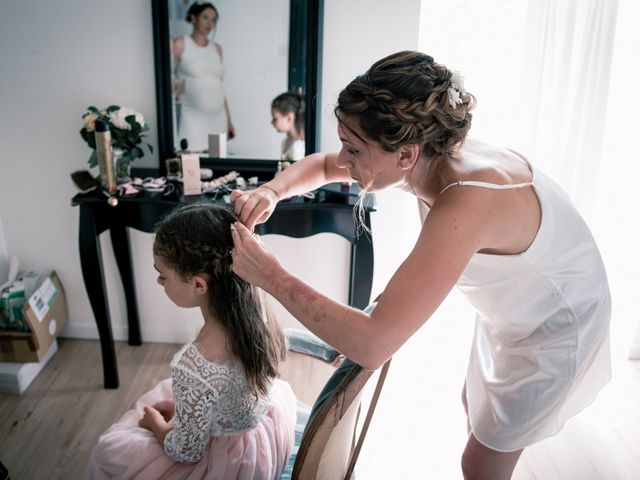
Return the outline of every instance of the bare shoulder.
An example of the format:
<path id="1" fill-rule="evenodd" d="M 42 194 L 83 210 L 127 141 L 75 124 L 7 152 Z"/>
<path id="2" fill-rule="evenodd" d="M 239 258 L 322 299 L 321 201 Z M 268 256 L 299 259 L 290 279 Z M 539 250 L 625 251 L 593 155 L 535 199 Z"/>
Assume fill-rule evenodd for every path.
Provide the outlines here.
<path id="1" fill-rule="evenodd" d="M 536 237 L 541 219 L 541 210 L 537 196 L 532 186 L 502 189 L 487 188 L 473 185 L 454 185 L 439 196 L 424 221 L 437 231 L 445 231 L 452 235 L 460 231 L 476 240 L 477 252 L 509 255 L 521 253 L 526 250 Z M 531 179 L 531 173 L 520 171 L 511 172 L 493 171 L 486 174 L 482 181 L 500 184 L 528 183 Z"/>
<path id="2" fill-rule="evenodd" d="M 372 318 L 379 319 L 382 325 L 393 325 L 393 329 L 384 330 L 392 351 L 400 345 L 432 315 L 453 288 L 472 257 L 484 244 L 488 228 L 478 214 L 486 209 L 486 199 L 463 195 L 456 192 L 448 198 L 439 199 L 429 211 L 413 249 L 394 274 L 384 291 L 379 304 L 372 314 Z"/>
<path id="3" fill-rule="evenodd" d="M 492 230 L 496 225 L 495 219 L 500 216 L 501 205 L 497 198 L 489 191 L 475 188 L 455 187 L 449 189 L 437 198 L 425 217 L 421 233 L 418 239 L 418 245 L 422 242 L 427 249 L 436 248 L 444 252 L 450 249 L 453 255 L 461 255 L 468 258 L 479 250 L 486 247 L 492 237 Z"/>

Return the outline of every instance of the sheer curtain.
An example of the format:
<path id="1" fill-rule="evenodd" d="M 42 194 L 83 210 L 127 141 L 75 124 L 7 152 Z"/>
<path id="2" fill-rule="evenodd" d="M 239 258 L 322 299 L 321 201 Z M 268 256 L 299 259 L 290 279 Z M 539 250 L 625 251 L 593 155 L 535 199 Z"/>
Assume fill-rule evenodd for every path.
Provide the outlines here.
<path id="1" fill-rule="evenodd" d="M 619 340 L 613 343 L 616 358 L 626 358 L 635 326 L 639 320 L 640 288 L 637 279 L 639 240 L 637 233 L 639 197 L 640 163 L 633 140 L 638 133 L 637 117 L 639 97 L 635 91 L 640 79 L 629 72 L 629 64 L 638 63 L 634 46 L 640 43 L 619 38 L 618 23 L 625 23 L 627 37 L 638 40 L 636 0 L 422 0 L 419 49 L 433 56 L 435 60 L 461 72 L 466 79 L 465 86 L 478 100 L 470 135 L 518 150 L 565 188 L 594 232 L 607 266 L 614 302 L 613 332 Z M 459 478 L 459 458 L 466 442 L 465 423 L 460 397 L 475 313 L 454 290 L 428 323 L 395 355 L 374 421 L 376 430 L 388 433 L 368 437 L 360 466 L 370 478 L 416 478 L 422 470 L 431 478 Z M 397 199 L 395 209 L 406 208 L 405 221 L 415 218 L 415 202 Z M 375 454 L 384 451 L 387 458 L 404 459 L 385 466 Z M 385 267 L 391 274 L 396 266 L 393 257 Z M 408 392 L 401 398 L 392 398 L 388 392 Z M 401 442 L 388 442 L 389 435 L 403 438 Z M 615 101 L 616 111 L 612 115 L 610 97 Z M 617 23 L 618 9 L 623 18 Z"/>
<path id="2" fill-rule="evenodd" d="M 517 140 L 535 164 L 564 186 L 588 220 L 593 219 L 598 174 L 602 157 L 603 134 L 605 125 L 618 0 L 529 0 L 527 10 L 523 51 L 523 56 L 526 60 L 522 70 L 522 102 L 520 112 L 521 138 Z"/>
<path id="3" fill-rule="evenodd" d="M 640 351 L 640 288 L 634 280 L 640 261 L 636 221 L 619 222 L 618 218 L 635 219 L 639 188 L 628 178 L 638 178 L 638 161 L 634 161 L 629 147 L 638 130 L 638 98 L 632 85 L 637 85 L 637 53 L 634 49 L 639 39 L 637 24 L 639 8 L 635 0 L 496 0 L 439 2 L 423 0 L 420 49 L 433 54 L 436 60 L 460 71 L 466 78 L 466 88 L 478 97 L 471 135 L 516 149 L 565 188 L 593 231 L 607 266 L 614 304 L 612 332 L 619 355 L 627 357 L 635 328 L 639 330 L 631 348 Z"/>

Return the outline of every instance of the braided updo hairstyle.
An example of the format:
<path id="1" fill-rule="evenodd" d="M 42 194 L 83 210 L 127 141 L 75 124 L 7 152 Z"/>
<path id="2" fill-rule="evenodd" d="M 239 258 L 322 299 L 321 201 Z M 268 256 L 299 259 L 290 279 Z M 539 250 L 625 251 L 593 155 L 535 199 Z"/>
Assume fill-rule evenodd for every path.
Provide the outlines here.
<path id="1" fill-rule="evenodd" d="M 471 125 L 472 116 L 470 112 L 475 106 L 475 96 L 465 92 L 454 80 L 454 74 L 444 66 L 434 62 L 433 58 L 420 52 L 402 51 L 386 57 L 374 63 L 366 73 L 355 78 L 339 95 L 337 105 L 334 112 L 339 122 L 344 115 L 354 116 L 367 137 L 377 142 L 384 151 L 393 152 L 405 144 L 421 144 L 423 152 L 430 161 L 438 162 L 455 153 L 460 143 L 464 141 Z M 451 93 L 458 97 L 457 102 L 451 102 Z"/>
<path id="2" fill-rule="evenodd" d="M 208 274 L 209 307 L 213 311 L 230 338 L 233 353 L 243 365 L 248 382 L 255 394 L 267 394 L 270 379 L 277 376 L 279 363 L 284 357 L 286 350 L 283 332 L 275 320 L 269 316 L 267 324 L 262 318 L 260 301 L 255 290 L 250 284 L 233 273 L 231 269 L 231 250 L 233 246 L 230 227 L 236 220 L 235 216 L 225 208 L 211 204 L 201 203 L 175 209 L 162 219 L 156 226 L 153 252 L 164 259 L 168 266 L 174 270 L 185 279 L 197 274 Z"/>

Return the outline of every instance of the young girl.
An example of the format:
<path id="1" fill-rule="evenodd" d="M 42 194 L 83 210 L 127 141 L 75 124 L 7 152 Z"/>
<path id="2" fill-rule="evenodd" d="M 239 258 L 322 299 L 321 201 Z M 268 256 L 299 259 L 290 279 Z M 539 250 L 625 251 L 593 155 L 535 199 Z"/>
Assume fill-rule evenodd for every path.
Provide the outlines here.
<path id="1" fill-rule="evenodd" d="M 275 129 L 281 133 L 286 133 L 286 137 L 282 146 L 282 160 L 295 161 L 304 158 L 305 154 L 304 126 L 305 108 L 304 95 L 290 92 L 285 92 L 274 98 L 271 105 L 272 117 L 272 123 Z"/>
<path id="2" fill-rule="evenodd" d="M 255 288 L 231 272 L 231 225 L 236 219 L 229 211 L 211 204 L 197 204 L 174 210 L 158 224 L 153 248 L 155 268 L 159 271 L 158 281 L 171 301 L 183 308 L 200 307 L 204 320 L 204 325 L 193 342 L 182 347 L 171 362 L 171 378 L 163 381 L 139 399 L 135 406 L 101 436 L 93 452 L 89 467 L 90 478 L 185 479 L 278 479 L 293 448 L 296 400 L 288 384 L 276 378 L 278 364 L 286 353 L 283 333 L 271 317 L 265 321 L 265 310 Z"/>

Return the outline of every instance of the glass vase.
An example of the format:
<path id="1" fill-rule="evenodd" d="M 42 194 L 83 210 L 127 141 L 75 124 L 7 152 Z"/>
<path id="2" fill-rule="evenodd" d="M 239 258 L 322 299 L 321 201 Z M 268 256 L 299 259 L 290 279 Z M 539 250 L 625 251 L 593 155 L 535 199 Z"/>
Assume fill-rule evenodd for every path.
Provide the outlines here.
<path id="1" fill-rule="evenodd" d="M 131 163 L 130 159 L 124 156 L 124 152 L 122 149 L 114 148 L 112 151 L 112 157 L 114 165 L 114 170 L 117 184 L 121 184 L 126 183 L 131 181 Z"/>

